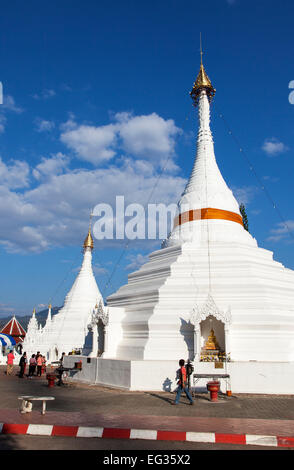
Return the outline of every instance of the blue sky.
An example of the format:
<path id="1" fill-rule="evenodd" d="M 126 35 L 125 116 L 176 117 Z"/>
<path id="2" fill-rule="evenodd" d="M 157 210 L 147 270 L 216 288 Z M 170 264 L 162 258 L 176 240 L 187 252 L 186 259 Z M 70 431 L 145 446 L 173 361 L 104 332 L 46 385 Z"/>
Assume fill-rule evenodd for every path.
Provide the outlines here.
<path id="1" fill-rule="evenodd" d="M 34 308 L 41 309 L 51 300 L 54 306 L 61 305 L 81 263 L 81 246 L 87 232 L 90 208 L 101 202 L 113 203 L 116 194 L 125 196 L 127 202 L 146 203 L 167 159 L 168 163 L 152 196 L 152 202 L 176 202 L 190 173 L 194 158 L 197 129 L 197 111 L 193 108 L 189 93 L 199 69 L 199 33 L 202 32 L 205 68 L 217 91 L 212 107 L 212 126 L 217 161 L 225 179 L 240 202 L 245 202 L 251 232 L 260 246 L 274 251 L 274 258 L 294 270 L 293 237 L 281 223 L 280 213 L 290 229 L 294 231 L 293 196 L 294 105 L 289 102 L 289 83 L 294 80 L 293 39 L 294 3 L 290 0 L 283 0 L 283 9 L 274 1 L 243 0 L 179 1 L 82 1 L 21 2 L 16 0 L 2 7 L 0 19 L 0 77 L 4 90 L 4 102 L 0 107 L 0 279 L 0 315 L 27 314 Z M 147 254 L 160 246 L 160 242 L 131 243 L 121 256 L 124 244 L 95 241 L 94 270 L 99 287 L 105 297 L 125 282 L 128 274 L 145 260 Z M 259 184 L 239 150 L 236 140 L 240 143 L 260 180 Z M 264 185 L 278 209 L 274 210 L 261 185 Z M 221 115 L 233 132 L 231 136 Z M 107 281 L 115 268 L 108 286 Z"/>

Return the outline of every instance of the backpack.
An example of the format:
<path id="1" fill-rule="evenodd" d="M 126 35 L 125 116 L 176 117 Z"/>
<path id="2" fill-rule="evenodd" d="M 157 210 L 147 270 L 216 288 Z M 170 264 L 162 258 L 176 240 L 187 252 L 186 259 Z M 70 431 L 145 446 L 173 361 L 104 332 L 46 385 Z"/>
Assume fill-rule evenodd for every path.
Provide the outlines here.
<path id="1" fill-rule="evenodd" d="M 192 374 L 194 370 L 194 368 L 192 364 L 191 363 L 187 363 L 186 366 L 186 371 L 188 376 L 192 375 Z"/>

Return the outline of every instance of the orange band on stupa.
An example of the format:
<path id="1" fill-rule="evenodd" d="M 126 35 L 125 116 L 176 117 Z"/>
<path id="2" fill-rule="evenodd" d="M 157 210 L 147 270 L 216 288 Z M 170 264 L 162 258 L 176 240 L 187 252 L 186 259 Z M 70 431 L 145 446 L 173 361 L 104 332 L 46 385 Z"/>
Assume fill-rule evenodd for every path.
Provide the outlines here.
<path id="1" fill-rule="evenodd" d="M 198 220 L 207 219 L 219 219 L 231 221 L 241 224 L 243 227 L 243 220 L 240 214 L 224 210 L 212 208 L 203 208 L 205 209 L 190 210 L 183 213 L 178 216 L 174 218 L 174 228 L 177 226 L 187 222 Z"/>

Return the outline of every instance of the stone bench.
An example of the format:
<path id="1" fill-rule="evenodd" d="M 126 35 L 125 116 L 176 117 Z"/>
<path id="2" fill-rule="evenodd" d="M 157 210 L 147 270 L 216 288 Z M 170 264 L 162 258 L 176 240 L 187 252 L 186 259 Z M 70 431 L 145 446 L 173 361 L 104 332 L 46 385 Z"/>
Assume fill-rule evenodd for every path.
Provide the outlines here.
<path id="1" fill-rule="evenodd" d="M 32 411 L 33 403 L 31 402 L 36 401 L 42 401 L 42 409 L 41 414 L 45 415 L 46 409 L 46 401 L 55 400 L 55 397 L 47 397 L 27 396 L 22 396 L 17 398 L 22 401 L 20 411 L 22 413 L 27 413 Z"/>

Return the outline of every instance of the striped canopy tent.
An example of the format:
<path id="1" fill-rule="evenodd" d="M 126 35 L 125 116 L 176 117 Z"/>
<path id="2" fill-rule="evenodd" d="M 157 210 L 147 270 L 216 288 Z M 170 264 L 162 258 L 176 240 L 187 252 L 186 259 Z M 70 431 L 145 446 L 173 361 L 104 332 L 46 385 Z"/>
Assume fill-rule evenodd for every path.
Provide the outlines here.
<path id="1" fill-rule="evenodd" d="M 9 322 L 1 329 L 1 333 L 3 333 L 7 335 L 12 336 L 17 344 L 23 341 L 26 334 L 26 332 L 19 322 L 18 321 L 14 315 Z"/>
<path id="2" fill-rule="evenodd" d="M 9 348 L 9 347 L 13 348 L 16 344 L 16 342 L 12 336 L 6 334 L 0 333 L 0 342 L 3 344 L 1 345 Z"/>

